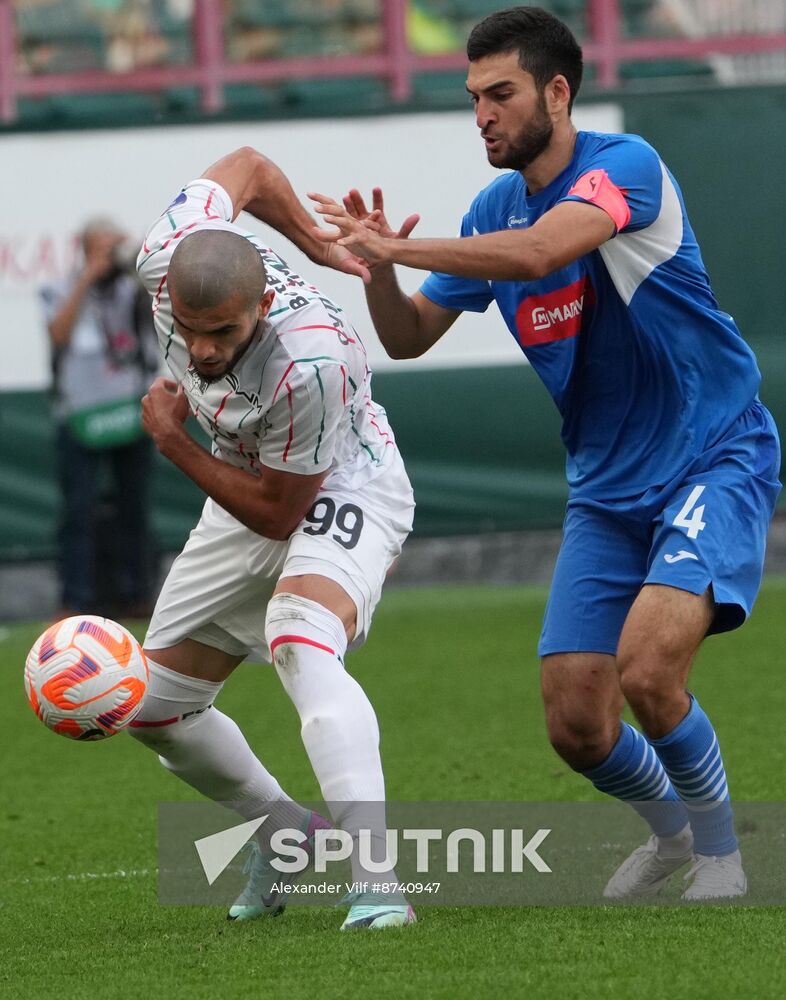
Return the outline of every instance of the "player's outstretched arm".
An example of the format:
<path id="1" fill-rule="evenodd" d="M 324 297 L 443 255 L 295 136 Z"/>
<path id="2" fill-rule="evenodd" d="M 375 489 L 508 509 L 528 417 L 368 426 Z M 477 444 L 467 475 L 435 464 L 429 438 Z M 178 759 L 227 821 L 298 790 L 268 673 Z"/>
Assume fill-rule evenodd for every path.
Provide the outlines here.
<path id="1" fill-rule="evenodd" d="M 360 259 L 347 249 L 316 238 L 314 220 L 300 202 L 285 174 L 275 163 L 252 147 L 246 146 L 226 155 L 206 170 L 202 177 L 215 181 L 227 191 L 233 203 L 235 219 L 240 212 L 245 210 L 286 237 L 316 263 L 369 280 L 368 270 Z"/>
<path id="2" fill-rule="evenodd" d="M 454 323 L 461 313 L 438 306 L 419 293 L 410 297 L 403 292 L 398 283 L 393 265 L 388 262 L 369 267 L 370 279 L 364 286 L 370 314 L 379 339 L 389 356 L 395 359 L 414 358 L 426 353 Z M 372 208 L 368 209 L 360 191 L 352 188 L 342 201 L 347 214 L 358 222 L 368 225 L 386 239 L 407 239 L 419 220 L 419 214 L 409 215 L 396 231 L 386 218 L 382 188 L 377 187 L 372 190 Z"/>
<path id="3" fill-rule="evenodd" d="M 189 435 L 184 425 L 190 409 L 182 386 L 169 379 L 157 378 L 142 401 L 143 426 L 153 439 L 159 451 L 227 512 L 253 531 L 267 538 L 282 540 L 287 539 L 303 518 L 314 501 L 326 473 L 299 475 L 265 468 L 260 478 L 213 456 Z"/>
<path id="4" fill-rule="evenodd" d="M 312 193 L 311 197 L 324 221 L 336 227 L 333 231 L 323 230 L 316 234 L 318 239 L 332 240 L 366 260 L 370 267 L 396 263 L 411 267 L 484 280 L 509 280 L 526 281 L 540 279 L 595 249 L 615 234 L 615 223 L 602 208 L 578 200 L 559 203 L 530 228 L 509 230 L 459 238 L 414 240 L 387 238 L 355 217 L 343 206 L 326 196 Z"/>
<path id="5" fill-rule="evenodd" d="M 422 356 L 440 339 L 461 315 L 459 311 L 447 309 L 434 303 L 420 292 L 416 292 L 411 296 L 406 295 L 399 286 L 393 266 L 379 266 L 372 271 L 372 280 L 365 288 L 368 307 L 377 334 L 388 355 L 394 359 L 409 359 Z"/>

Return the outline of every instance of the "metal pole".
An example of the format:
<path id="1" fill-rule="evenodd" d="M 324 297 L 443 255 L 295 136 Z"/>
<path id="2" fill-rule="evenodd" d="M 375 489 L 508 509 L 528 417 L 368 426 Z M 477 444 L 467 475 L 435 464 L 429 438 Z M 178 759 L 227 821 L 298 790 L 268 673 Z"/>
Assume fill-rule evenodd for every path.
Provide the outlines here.
<path id="1" fill-rule="evenodd" d="M 195 60 L 200 72 L 201 106 L 202 111 L 209 114 L 224 110 L 224 96 L 222 78 L 222 71 L 224 64 L 223 0 L 195 0 L 193 27 L 194 50 Z"/>
<path id="2" fill-rule="evenodd" d="M 15 122 L 17 116 L 16 85 L 16 50 L 17 46 L 15 17 L 12 5 L 12 0 L 0 0 L 0 120 L 5 123 Z"/>
<path id="3" fill-rule="evenodd" d="M 383 28 L 384 46 L 389 65 L 388 76 L 390 97 L 395 102 L 403 102 L 409 99 L 412 93 L 412 85 L 410 65 L 410 53 L 407 36 L 406 16 L 408 0 L 383 0 Z"/>
<path id="4" fill-rule="evenodd" d="M 588 8 L 589 31 L 592 41 L 597 48 L 598 83 L 602 86 L 611 88 L 619 84 L 619 53 L 618 48 L 621 37 L 621 20 L 619 0 L 590 0 Z"/>

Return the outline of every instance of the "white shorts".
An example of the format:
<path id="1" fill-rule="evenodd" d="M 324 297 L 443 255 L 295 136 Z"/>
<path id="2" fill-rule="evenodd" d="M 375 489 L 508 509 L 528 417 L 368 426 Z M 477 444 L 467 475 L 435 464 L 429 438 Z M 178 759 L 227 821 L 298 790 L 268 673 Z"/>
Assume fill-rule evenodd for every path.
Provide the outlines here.
<path id="1" fill-rule="evenodd" d="M 357 630 L 350 649 L 365 641 L 388 569 L 399 554 L 412 525 L 415 499 L 399 453 L 388 468 L 372 481 L 355 490 L 323 488 L 306 517 L 287 541 L 269 540 L 250 530 L 208 498 L 199 521 L 180 555 L 175 560 L 160 593 L 144 644 L 147 649 L 165 649 L 187 638 L 257 662 L 271 662 L 264 634 L 266 607 L 280 576 L 315 574 L 334 580 L 352 597 L 357 609 Z"/>

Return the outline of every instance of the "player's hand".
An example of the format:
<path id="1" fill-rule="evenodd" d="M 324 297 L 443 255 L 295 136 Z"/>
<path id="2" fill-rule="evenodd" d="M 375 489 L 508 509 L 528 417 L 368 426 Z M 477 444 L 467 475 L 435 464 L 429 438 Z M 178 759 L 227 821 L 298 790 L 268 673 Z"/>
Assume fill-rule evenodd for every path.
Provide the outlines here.
<path id="1" fill-rule="evenodd" d="M 365 260 L 351 252 L 347 248 L 332 242 L 320 242 L 321 252 L 318 263 L 344 273 L 360 277 L 364 283 L 369 283 L 371 279 L 370 271 Z M 325 232 L 319 228 L 317 232 Z"/>
<path id="2" fill-rule="evenodd" d="M 420 216 L 416 214 L 411 215 L 406 218 L 398 230 L 394 230 L 390 225 L 386 217 L 384 209 L 384 196 L 381 188 L 375 186 L 372 190 L 372 210 L 368 210 L 362 195 L 358 189 L 351 189 L 347 195 L 342 199 L 344 207 L 349 215 L 362 222 L 373 222 L 378 228 L 379 234 L 385 238 L 404 239 L 408 237 L 420 220 Z"/>
<path id="3" fill-rule="evenodd" d="M 370 217 L 362 221 L 352 216 L 345 207 L 327 196 L 317 193 L 309 193 L 309 197 L 315 202 L 315 210 L 328 222 L 337 228 L 332 231 L 315 228 L 315 237 L 324 243 L 334 243 L 340 248 L 344 248 L 356 257 L 361 259 L 368 269 L 387 260 L 386 238 L 381 235 L 378 219 Z"/>
<path id="4" fill-rule="evenodd" d="M 188 401 L 182 386 L 173 380 L 158 377 L 151 385 L 147 393 L 142 399 L 142 421 L 144 429 L 153 439 L 159 451 L 165 456 L 184 432 L 183 425 L 189 413 Z"/>

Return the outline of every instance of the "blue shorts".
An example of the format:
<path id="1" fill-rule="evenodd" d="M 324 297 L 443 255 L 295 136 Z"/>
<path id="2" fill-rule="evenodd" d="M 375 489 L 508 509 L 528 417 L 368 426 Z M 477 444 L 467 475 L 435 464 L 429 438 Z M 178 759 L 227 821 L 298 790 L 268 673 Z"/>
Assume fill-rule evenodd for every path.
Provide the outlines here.
<path id="1" fill-rule="evenodd" d="M 742 624 L 752 609 L 761 581 L 768 526 L 781 488 L 778 479 L 780 452 L 775 423 L 766 408 L 757 401 L 737 420 L 723 440 L 697 458 L 676 480 L 633 499 L 612 502 L 573 497 L 568 503 L 563 540 L 555 570 L 538 651 L 541 656 L 561 652 L 597 652 L 615 655 L 626 616 L 643 584 L 661 584 L 702 595 L 710 586 L 717 610 L 709 633 L 731 630 Z"/>

